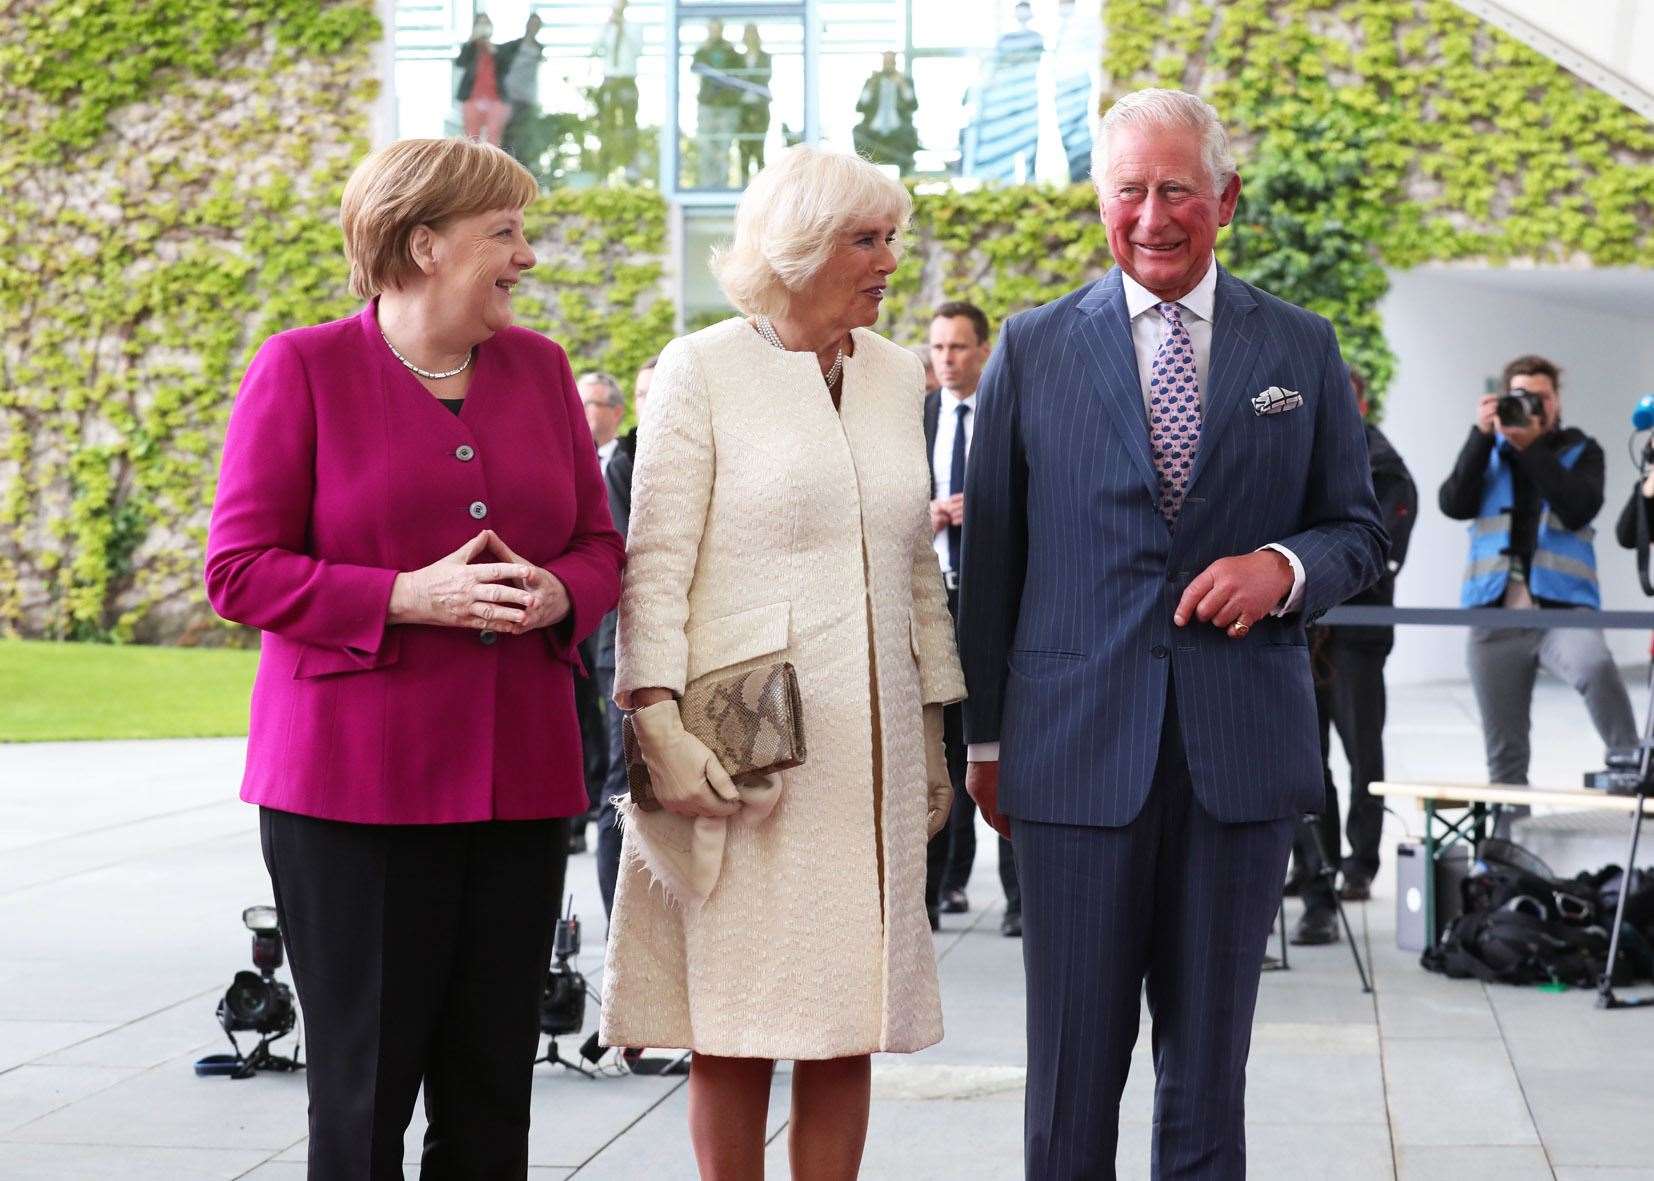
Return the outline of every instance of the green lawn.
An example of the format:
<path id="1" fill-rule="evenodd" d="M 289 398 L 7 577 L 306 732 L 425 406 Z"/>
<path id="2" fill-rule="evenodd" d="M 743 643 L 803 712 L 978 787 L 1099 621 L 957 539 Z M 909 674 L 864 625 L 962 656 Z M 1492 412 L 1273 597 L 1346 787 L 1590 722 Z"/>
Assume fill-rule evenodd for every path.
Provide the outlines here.
<path id="1" fill-rule="evenodd" d="M 120 646 L 0 640 L 0 742 L 228 736 L 246 735 L 249 696 L 257 659 L 256 651 Z"/>

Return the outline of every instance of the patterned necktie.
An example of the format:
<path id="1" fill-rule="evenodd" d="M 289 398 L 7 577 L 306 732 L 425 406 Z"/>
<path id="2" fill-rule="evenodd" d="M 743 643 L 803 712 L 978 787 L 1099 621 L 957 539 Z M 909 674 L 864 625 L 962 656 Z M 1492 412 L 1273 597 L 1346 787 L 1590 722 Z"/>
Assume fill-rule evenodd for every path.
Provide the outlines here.
<path id="1" fill-rule="evenodd" d="M 1179 306 L 1173 302 L 1161 302 L 1157 308 L 1166 324 L 1151 367 L 1149 412 L 1151 457 L 1159 480 L 1161 513 L 1169 524 L 1175 524 L 1182 508 L 1201 431 L 1200 391 L 1191 338 L 1181 320 Z"/>

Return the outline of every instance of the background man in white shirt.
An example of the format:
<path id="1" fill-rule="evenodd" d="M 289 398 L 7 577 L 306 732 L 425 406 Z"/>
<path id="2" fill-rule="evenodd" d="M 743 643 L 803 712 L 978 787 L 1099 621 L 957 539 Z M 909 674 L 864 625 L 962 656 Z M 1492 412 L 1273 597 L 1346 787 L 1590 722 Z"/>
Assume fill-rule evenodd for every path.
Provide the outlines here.
<path id="1" fill-rule="evenodd" d="M 931 463 L 933 500 L 930 504 L 936 551 L 947 589 L 950 608 L 957 617 L 959 554 L 964 516 L 964 471 L 974 424 L 977 385 L 990 354 L 989 323 L 984 313 L 973 304 L 957 300 L 939 306 L 928 329 L 930 362 L 940 388 L 926 396 L 923 420 Z M 965 789 L 966 760 L 961 707 L 955 704 L 945 711 L 944 741 L 956 798 L 948 823 L 932 840 L 928 849 L 926 895 L 933 928 L 939 925 L 938 913 L 964 913 L 970 908 L 965 888 L 972 870 L 976 846 L 975 807 Z M 1000 930 L 1008 937 L 1021 936 L 1021 904 L 1011 843 L 999 838 L 999 873 L 1007 904 Z"/>

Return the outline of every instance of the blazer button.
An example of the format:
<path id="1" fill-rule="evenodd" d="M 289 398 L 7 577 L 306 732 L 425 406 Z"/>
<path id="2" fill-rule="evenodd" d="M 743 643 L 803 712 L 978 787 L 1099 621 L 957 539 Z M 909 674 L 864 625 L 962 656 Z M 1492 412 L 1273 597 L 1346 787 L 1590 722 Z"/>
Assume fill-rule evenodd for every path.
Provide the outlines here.
<path id="1" fill-rule="evenodd" d="M 491 645 L 495 643 L 498 637 L 496 632 L 489 630 L 484 630 L 479 633 L 479 639 L 482 644 L 487 645 Z"/>
<path id="2" fill-rule="evenodd" d="M 463 462 L 471 461 L 475 455 L 475 450 L 469 445 L 462 444 L 456 448 L 454 454 L 457 459 Z"/>
<path id="3" fill-rule="evenodd" d="M 1168 647 L 1164 645 L 1155 645 L 1151 650 L 1151 655 L 1156 659 L 1165 659 L 1169 653 Z"/>
<path id="4" fill-rule="evenodd" d="M 479 520 L 485 518 L 488 512 L 486 504 L 479 500 L 471 503 L 469 507 L 469 512 L 472 517 Z"/>

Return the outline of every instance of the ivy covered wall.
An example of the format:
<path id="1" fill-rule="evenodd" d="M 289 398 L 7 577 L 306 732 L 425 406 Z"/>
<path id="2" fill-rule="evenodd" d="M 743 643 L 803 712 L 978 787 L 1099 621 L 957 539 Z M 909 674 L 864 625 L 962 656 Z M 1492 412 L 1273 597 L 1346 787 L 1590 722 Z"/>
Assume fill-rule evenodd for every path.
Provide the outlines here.
<path id="1" fill-rule="evenodd" d="M 200 588 L 200 562 L 224 424 L 241 373 L 258 343 L 274 332 L 351 313 L 336 217 L 341 186 L 364 153 L 378 85 L 371 56 L 380 31 L 372 0 L 267 0 L 215 5 L 186 0 L 23 0 L 0 13 L 0 108 L 8 111 L 7 134 L 0 138 L 0 288 L 0 634 L 85 639 L 215 641 L 234 634 L 215 623 Z M 578 366 L 628 370 L 670 338 L 672 313 L 662 289 L 666 244 L 664 204 L 650 193 L 554 193 L 532 206 L 529 229 L 542 262 L 518 291 L 523 321 L 560 338 Z"/>
<path id="2" fill-rule="evenodd" d="M 1388 286 L 1385 269 L 1452 261 L 1585 266 L 1654 265 L 1654 124 L 1448 0 L 1104 0 L 1106 106 L 1120 95 L 1150 84 L 1191 90 L 1213 102 L 1233 137 L 1245 185 L 1236 223 L 1218 239 L 1218 257 L 1239 275 L 1333 320 L 1347 359 L 1365 372 L 1378 405 L 1396 367 L 1376 309 Z M 893 285 L 889 325 L 903 340 L 919 338 L 924 312 L 945 298 L 972 298 L 995 318 L 1095 278 L 1111 263 L 1088 186 L 1058 191 L 988 191 L 920 197 L 915 213 L 914 254 Z"/>

